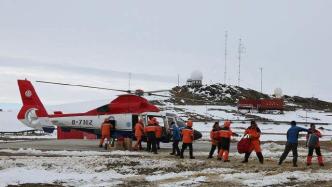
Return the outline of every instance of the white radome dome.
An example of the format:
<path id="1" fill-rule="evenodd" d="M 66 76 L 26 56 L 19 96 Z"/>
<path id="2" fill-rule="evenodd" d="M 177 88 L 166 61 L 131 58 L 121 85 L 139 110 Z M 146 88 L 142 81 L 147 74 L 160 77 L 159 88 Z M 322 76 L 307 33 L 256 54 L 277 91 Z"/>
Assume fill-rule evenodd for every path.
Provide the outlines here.
<path id="1" fill-rule="evenodd" d="M 283 95 L 282 89 L 280 88 L 276 88 L 274 91 L 274 96 L 275 94 L 276 98 L 281 98 Z"/>
<path id="2" fill-rule="evenodd" d="M 203 78 L 203 75 L 201 71 L 195 70 L 197 71 L 193 71 L 191 74 L 190 79 L 193 80 L 201 80 L 202 82 Z"/>

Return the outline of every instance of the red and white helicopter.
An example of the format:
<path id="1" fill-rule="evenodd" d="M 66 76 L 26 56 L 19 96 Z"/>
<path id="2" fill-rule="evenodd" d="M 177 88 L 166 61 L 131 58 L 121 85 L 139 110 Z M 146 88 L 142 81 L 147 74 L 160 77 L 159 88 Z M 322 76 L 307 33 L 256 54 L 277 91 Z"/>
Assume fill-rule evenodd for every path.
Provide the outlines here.
<path id="1" fill-rule="evenodd" d="M 49 114 L 42 103 L 30 81 L 26 80 L 18 80 L 18 84 L 23 104 L 23 105 L 17 116 L 18 120 L 24 124 L 35 129 L 40 129 L 50 133 L 54 131 L 55 126 L 60 127 L 65 131 L 66 130 L 75 129 L 100 135 L 100 127 L 103 121 L 107 118 L 113 119 L 116 127 L 112 136 L 116 137 L 118 136 L 133 137 L 134 133 L 134 126 L 139 119 L 143 119 L 145 126 L 151 117 L 156 117 L 163 129 L 162 142 L 169 142 L 171 139 L 170 123 L 175 122 L 180 127 L 184 127 L 186 122 L 179 118 L 176 115 L 160 111 L 158 107 L 150 103 L 146 99 L 142 97 L 145 94 L 150 95 L 163 96 L 154 93 L 166 90 L 146 92 L 142 90 L 137 90 L 133 91 L 129 90 L 120 90 L 83 85 L 79 85 L 40 81 L 36 81 L 43 83 L 72 86 L 91 88 L 115 91 L 125 92 L 128 94 L 121 95 L 112 101 L 110 103 L 83 113 L 76 113 L 64 114 L 59 111 Z M 202 137 L 201 133 L 195 130 L 195 139 L 198 139 Z"/>

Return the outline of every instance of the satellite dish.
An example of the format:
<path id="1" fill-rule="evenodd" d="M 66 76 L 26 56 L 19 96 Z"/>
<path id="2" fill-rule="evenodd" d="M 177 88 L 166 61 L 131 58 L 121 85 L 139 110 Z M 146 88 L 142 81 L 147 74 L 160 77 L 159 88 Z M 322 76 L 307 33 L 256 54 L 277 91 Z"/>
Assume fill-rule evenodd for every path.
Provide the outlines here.
<path id="1" fill-rule="evenodd" d="M 274 94 L 276 98 L 281 98 L 283 96 L 282 89 L 281 88 L 277 88 L 274 90 Z"/>
<path id="2" fill-rule="evenodd" d="M 197 71 L 193 71 L 191 74 L 190 79 L 193 80 L 198 80 L 202 81 L 203 79 L 203 75 L 201 71 L 195 70 Z"/>

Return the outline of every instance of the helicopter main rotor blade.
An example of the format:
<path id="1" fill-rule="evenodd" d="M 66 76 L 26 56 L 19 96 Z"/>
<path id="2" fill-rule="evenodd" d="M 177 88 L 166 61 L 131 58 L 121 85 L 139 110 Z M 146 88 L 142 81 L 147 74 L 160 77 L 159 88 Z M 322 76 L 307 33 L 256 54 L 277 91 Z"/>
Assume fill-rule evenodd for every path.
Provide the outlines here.
<path id="1" fill-rule="evenodd" d="M 151 93 L 164 92 L 170 91 L 172 90 L 168 90 L 164 89 L 166 90 L 157 90 L 151 91 L 147 91 L 143 92 L 148 94 Z"/>
<path id="2" fill-rule="evenodd" d="M 148 93 L 148 96 L 157 96 L 161 97 L 172 98 L 170 96 L 162 95 L 158 94 Z M 145 91 L 145 93 L 146 93 L 146 92 Z"/>
<path id="3" fill-rule="evenodd" d="M 68 86 L 79 87 L 88 88 L 97 89 L 104 90 L 115 91 L 129 93 L 133 93 L 133 91 L 129 90 L 125 90 L 115 89 L 100 87 L 92 86 L 77 84 L 62 83 L 56 82 L 43 81 L 39 81 L 37 80 L 36 82 L 48 84 L 60 85 L 64 86 Z"/>

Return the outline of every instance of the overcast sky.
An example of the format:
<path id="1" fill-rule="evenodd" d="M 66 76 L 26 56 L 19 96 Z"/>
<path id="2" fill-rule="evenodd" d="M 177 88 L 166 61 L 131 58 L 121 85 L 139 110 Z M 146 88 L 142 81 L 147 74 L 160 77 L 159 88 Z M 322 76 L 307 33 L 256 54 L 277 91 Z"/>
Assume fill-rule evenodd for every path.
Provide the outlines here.
<path id="1" fill-rule="evenodd" d="M 266 1 L 231 0 L 227 1 L 217 0 L 178 0 L 158 1 L 154 0 L 126 1 L 73 1 L 67 0 L 33 1 L 0 0 L 0 85 L 1 89 L 0 102 L 20 102 L 16 81 L 19 78 L 86 84 L 111 87 L 118 89 L 128 89 L 128 72 L 133 72 L 131 88 L 141 88 L 149 90 L 165 88 L 169 88 L 177 84 L 177 74 L 180 74 L 182 84 L 192 71 L 199 70 L 203 72 L 205 83 L 224 82 L 224 32 L 228 30 L 228 69 L 227 84 L 237 84 L 238 61 L 237 48 L 240 37 L 246 49 L 242 57 L 241 86 L 260 90 L 260 79 L 259 68 L 263 67 L 263 87 L 265 93 L 272 93 L 275 88 L 280 87 L 285 94 L 320 98 L 332 101 L 330 74 L 332 66 L 331 54 L 332 36 L 332 0 L 288 0 Z M 33 83 L 45 103 L 54 104 L 79 101 L 104 99 L 119 93 L 45 85 Z"/>

